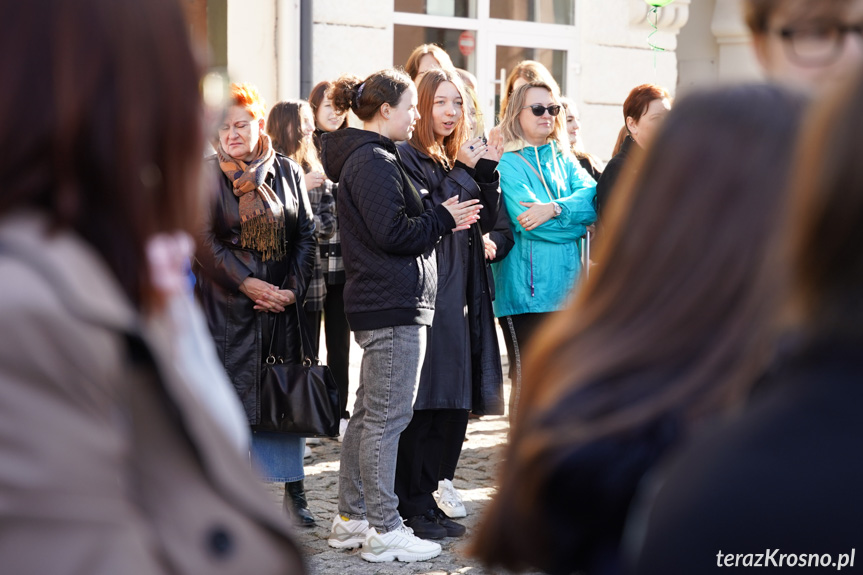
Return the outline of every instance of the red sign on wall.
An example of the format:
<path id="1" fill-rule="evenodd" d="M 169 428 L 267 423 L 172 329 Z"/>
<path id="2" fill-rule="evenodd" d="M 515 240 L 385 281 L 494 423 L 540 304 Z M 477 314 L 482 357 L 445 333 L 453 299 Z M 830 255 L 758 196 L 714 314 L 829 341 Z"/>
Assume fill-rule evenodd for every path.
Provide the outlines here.
<path id="1" fill-rule="evenodd" d="M 460 34 L 458 42 L 459 48 L 462 55 L 467 56 L 471 55 L 474 52 L 476 43 L 474 33 L 473 31 L 464 31 Z"/>

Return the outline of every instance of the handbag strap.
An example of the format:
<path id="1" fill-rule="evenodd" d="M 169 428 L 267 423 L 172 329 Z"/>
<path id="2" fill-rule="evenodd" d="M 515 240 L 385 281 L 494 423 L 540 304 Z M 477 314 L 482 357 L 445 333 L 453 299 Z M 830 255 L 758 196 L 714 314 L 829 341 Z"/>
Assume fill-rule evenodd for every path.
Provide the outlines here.
<path id="1" fill-rule="evenodd" d="M 300 303 L 296 301 L 293 305 L 297 314 L 300 343 L 301 360 L 303 365 L 308 366 L 320 364 L 315 348 L 311 342 L 311 338 Z M 270 365 L 277 363 L 277 357 L 272 352 L 277 328 L 280 318 L 284 318 L 286 329 L 287 327 L 287 318 L 284 312 L 276 315 L 273 325 L 266 363 Z M 284 359 L 281 359 L 278 363 L 284 363 Z"/>
<path id="2" fill-rule="evenodd" d="M 528 165 L 531 169 L 540 179 L 551 201 L 556 199 L 560 199 L 560 197 L 555 197 L 551 192 L 541 172 L 536 169 L 523 155 L 519 149 L 515 153 L 520 159 Z M 537 161 L 539 162 L 538 156 L 537 152 Z"/>

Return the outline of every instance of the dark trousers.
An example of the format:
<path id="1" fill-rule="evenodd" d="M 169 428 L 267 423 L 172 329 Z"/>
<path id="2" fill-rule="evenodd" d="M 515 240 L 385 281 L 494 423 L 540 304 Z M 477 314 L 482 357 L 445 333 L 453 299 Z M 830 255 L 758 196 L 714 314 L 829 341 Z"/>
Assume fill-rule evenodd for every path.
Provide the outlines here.
<path id="1" fill-rule="evenodd" d="M 525 351 L 529 348 L 529 344 L 534 331 L 538 328 L 541 323 L 550 316 L 552 312 L 545 313 L 535 313 L 521 314 L 509 316 L 507 323 L 503 326 L 506 340 L 512 338 L 514 333 L 514 341 L 515 369 L 510 371 L 513 373 L 509 402 L 509 409 L 510 421 L 512 421 L 517 411 L 521 387 L 522 367 Z M 512 329 L 508 325 L 511 321 Z"/>
<path id="2" fill-rule="evenodd" d="M 341 418 L 346 419 L 350 417 L 347 407 L 349 388 L 349 370 L 350 330 L 344 309 L 344 284 L 328 284 L 324 308 L 324 328 L 326 345 L 328 354 L 327 363 L 338 386 L 340 397 Z"/>
<path id="3" fill-rule="evenodd" d="M 468 410 L 445 410 L 451 412 L 450 418 L 445 421 L 445 436 L 438 476 L 438 481 L 446 479 L 452 481 L 455 473 L 465 439 L 469 416 Z"/>
<path id="4" fill-rule="evenodd" d="M 428 409 L 430 410 L 415 410 L 411 422 L 400 437 L 399 442 L 395 481 L 395 492 L 399 500 L 398 509 L 401 516 L 406 519 L 437 507 L 432 494 L 437 488 L 441 459 L 446 441 L 447 423 L 453 416 L 452 412 L 465 410 Z"/>

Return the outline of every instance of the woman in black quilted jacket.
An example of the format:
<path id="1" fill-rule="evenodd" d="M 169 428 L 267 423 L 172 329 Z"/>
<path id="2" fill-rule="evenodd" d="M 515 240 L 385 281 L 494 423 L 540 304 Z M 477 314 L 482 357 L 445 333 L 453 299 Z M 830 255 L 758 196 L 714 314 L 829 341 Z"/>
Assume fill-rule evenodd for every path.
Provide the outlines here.
<path id="1" fill-rule="evenodd" d="M 399 436 L 410 421 L 426 344 L 426 330 L 433 320 L 437 278 L 434 248 L 444 234 L 468 229 L 478 218 L 478 201 L 452 198 L 428 210 L 409 179 L 399 158 L 395 142 L 409 139 L 418 118 L 416 89 L 409 77 L 396 70 L 383 70 L 363 80 L 348 76 L 338 79 L 332 91 L 333 106 L 339 111 L 352 110 L 365 123 L 362 130 L 350 128 L 322 135 L 322 158 L 328 177 L 339 184 L 338 204 L 346 279 L 344 294 L 346 316 L 363 353 L 360 381 L 355 408 L 343 441 L 340 470 L 338 515 L 334 519 L 328 543 L 337 548 L 365 547 L 361 556 L 368 561 L 423 560 L 440 554 L 440 545 L 420 539 L 402 524 L 393 487 Z"/>

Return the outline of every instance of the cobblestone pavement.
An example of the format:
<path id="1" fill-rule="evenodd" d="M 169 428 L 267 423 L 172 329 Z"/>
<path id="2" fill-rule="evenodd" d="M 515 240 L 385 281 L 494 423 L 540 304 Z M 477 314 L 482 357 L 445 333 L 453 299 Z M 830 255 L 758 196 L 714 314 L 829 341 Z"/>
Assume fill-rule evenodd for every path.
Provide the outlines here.
<path id="1" fill-rule="evenodd" d="M 339 455 L 341 445 L 337 440 L 323 439 L 320 445 L 312 446 L 313 458 L 305 461 L 305 487 L 310 508 L 317 518 L 317 526 L 296 530 L 305 552 L 312 575 L 390 574 L 398 575 L 413 574 L 443 575 L 450 574 L 489 575 L 502 572 L 485 569 L 477 560 L 466 557 L 465 548 L 483 510 L 493 496 L 497 465 L 501 459 L 509 428 L 507 416 L 487 416 L 469 421 L 467 436 L 453 483 L 465 500 L 468 516 L 460 520 L 468 529 L 466 536 L 458 539 L 448 538 L 440 541 L 444 550 L 439 556 L 429 561 L 410 563 L 369 563 L 360 558 L 358 550 L 337 550 L 329 547 L 326 541 L 333 518 L 337 512 Z M 351 352 L 351 396 L 347 405 L 352 409 L 359 373 L 361 351 L 353 342 Z M 268 484 L 274 504 L 281 507 L 284 484 Z M 504 397 L 509 398 L 509 385 L 505 385 Z M 320 355 L 325 362 L 325 349 Z M 501 339 L 500 350 L 505 349 Z"/>
<path id="2" fill-rule="evenodd" d="M 379 574 L 458 574 L 484 575 L 492 572 L 480 566 L 478 562 L 465 556 L 464 549 L 483 509 L 492 495 L 496 469 L 508 429 L 507 417 L 499 416 L 471 420 L 468 427 L 468 439 L 465 443 L 454 482 L 465 501 L 469 516 L 460 520 L 468 529 L 467 536 L 458 539 L 450 538 L 439 541 L 444 548 L 441 555 L 429 561 L 412 563 L 397 562 L 378 564 L 369 563 L 361 559 L 358 550 L 338 550 L 328 547 L 326 540 L 331 522 L 337 511 L 338 475 L 340 444 L 336 440 L 323 439 L 321 445 L 312 446 L 313 460 L 306 459 L 305 486 L 310 508 L 318 520 L 317 526 L 297 531 L 307 556 L 312 575 Z M 270 484 L 274 502 L 280 506 L 283 489 L 281 484 Z"/>

